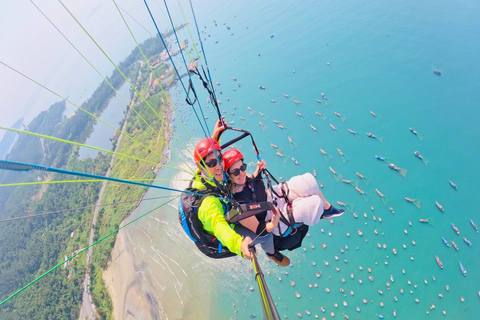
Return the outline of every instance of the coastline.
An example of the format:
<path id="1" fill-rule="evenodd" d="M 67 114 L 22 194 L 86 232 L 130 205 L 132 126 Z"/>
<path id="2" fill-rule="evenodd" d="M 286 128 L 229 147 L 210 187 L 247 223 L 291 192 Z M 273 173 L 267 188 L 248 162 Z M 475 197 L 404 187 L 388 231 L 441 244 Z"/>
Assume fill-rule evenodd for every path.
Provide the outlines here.
<path id="1" fill-rule="evenodd" d="M 138 261 L 135 251 L 136 249 L 130 238 L 128 228 L 124 228 L 118 232 L 114 246 L 111 252 L 111 259 L 107 266 L 103 271 L 102 276 L 112 301 L 113 305 L 113 317 L 118 320 L 137 319 L 159 319 L 156 303 L 145 282 L 145 278 L 141 267 L 137 265 Z M 155 177 L 159 174 L 161 167 L 170 160 L 170 146 L 172 133 L 167 129 L 164 136 L 165 142 L 165 147 L 162 152 L 163 158 L 154 169 Z M 120 225 L 122 226 L 129 221 L 133 213 L 138 209 L 146 195 L 150 189 L 147 189 L 133 209 L 125 218 Z M 174 116 L 172 104 L 168 102 L 167 109 L 168 107 L 166 125 L 172 128 Z M 170 92 L 167 93 L 171 102 Z"/>

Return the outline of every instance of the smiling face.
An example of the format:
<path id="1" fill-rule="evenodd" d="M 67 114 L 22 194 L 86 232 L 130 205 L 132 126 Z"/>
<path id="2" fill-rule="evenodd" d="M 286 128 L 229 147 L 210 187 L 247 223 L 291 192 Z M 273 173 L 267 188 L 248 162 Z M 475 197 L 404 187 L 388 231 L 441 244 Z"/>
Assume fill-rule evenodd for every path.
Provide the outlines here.
<path id="1" fill-rule="evenodd" d="M 223 163 L 222 156 L 218 151 L 215 156 L 215 153 L 211 153 L 206 156 L 201 163 L 200 169 L 204 172 L 208 170 L 207 175 L 210 176 L 210 175 L 214 177 L 217 181 L 223 181 Z M 206 165 L 216 161 L 217 163 L 212 167 L 208 167 L 210 166 Z M 218 163 L 218 159 L 220 159 L 220 163 Z"/>
<path id="2" fill-rule="evenodd" d="M 241 168 L 243 164 L 243 160 L 237 160 L 228 170 L 228 172 L 233 182 L 237 185 L 241 185 L 245 184 L 246 180 L 246 170 L 240 170 L 240 166 Z M 234 171 L 238 171 L 239 173 L 236 177 L 233 173 Z"/>

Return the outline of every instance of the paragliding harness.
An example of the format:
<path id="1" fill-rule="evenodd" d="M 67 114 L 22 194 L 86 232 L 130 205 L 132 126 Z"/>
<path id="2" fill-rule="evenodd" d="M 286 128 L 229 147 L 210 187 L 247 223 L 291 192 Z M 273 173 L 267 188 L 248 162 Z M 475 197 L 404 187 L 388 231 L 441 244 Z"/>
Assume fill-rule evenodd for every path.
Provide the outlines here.
<path id="1" fill-rule="evenodd" d="M 213 196 L 219 199 L 223 207 L 224 213 L 229 212 L 232 207 L 231 201 L 225 194 L 220 185 L 214 186 L 208 183 L 202 178 L 202 182 L 206 188 L 204 189 L 199 189 L 193 188 L 193 179 L 190 183 L 189 186 L 186 190 L 193 193 L 183 193 L 180 198 L 178 206 L 180 222 L 184 230 L 189 237 L 195 244 L 200 251 L 208 257 L 217 259 L 231 257 L 236 255 L 227 248 L 223 246 L 221 242 L 214 236 L 207 233 L 203 228 L 202 222 L 198 219 L 198 210 L 203 200 L 209 196 Z"/>
<path id="2" fill-rule="evenodd" d="M 270 191 L 275 197 L 273 201 L 273 205 L 277 207 L 277 199 L 281 198 L 285 200 L 286 206 L 286 216 L 280 209 L 280 221 L 288 227 L 283 231 L 282 231 L 279 224 L 279 232 L 282 237 L 286 237 L 290 235 L 295 235 L 299 226 L 304 225 L 301 223 L 296 223 L 295 219 L 293 215 L 293 205 L 289 198 L 289 190 L 287 182 L 283 181 L 279 183 L 266 168 L 263 172 L 267 183 L 267 187 Z M 281 194 L 278 193 L 273 189 L 271 179 L 272 179 L 280 186 Z"/>
<path id="3" fill-rule="evenodd" d="M 288 185 L 286 181 L 279 182 L 266 168 L 258 174 L 263 174 L 267 182 L 267 188 L 278 198 L 282 198 L 285 200 L 287 211 L 287 217 L 280 209 L 280 221 L 289 227 L 284 231 L 280 230 L 281 237 L 286 237 L 289 235 L 293 235 L 297 232 L 297 228 L 303 225 L 302 223 L 296 223 L 293 215 L 292 204 L 288 197 L 289 193 Z M 264 210 L 273 210 L 277 203 L 275 199 L 272 203 L 268 202 L 262 203 L 255 203 L 244 205 L 240 205 L 240 209 L 242 209 L 241 215 L 243 216 L 242 219 L 260 212 Z M 243 132 L 243 134 L 222 145 L 222 150 L 242 139 L 248 136 L 250 136 L 252 144 L 257 156 L 257 160 L 261 161 L 258 149 L 252 135 L 249 131 L 231 127 L 227 127 L 228 130 Z M 277 184 L 281 186 L 282 193 L 280 195 L 272 189 L 272 179 Z M 250 212 L 251 210 L 255 210 L 257 205 L 262 205 L 263 207 L 259 207 L 257 211 Z"/>

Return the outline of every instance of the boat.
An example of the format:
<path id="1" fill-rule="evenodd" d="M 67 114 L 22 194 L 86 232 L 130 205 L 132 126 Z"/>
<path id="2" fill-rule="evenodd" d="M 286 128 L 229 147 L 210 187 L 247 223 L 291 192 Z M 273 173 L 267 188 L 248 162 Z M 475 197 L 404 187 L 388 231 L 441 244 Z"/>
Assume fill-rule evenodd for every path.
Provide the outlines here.
<path id="1" fill-rule="evenodd" d="M 317 129 L 312 125 L 310 125 L 310 126 L 313 131 L 317 131 Z"/>
<path id="2" fill-rule="evenodd" d="M 264 90 L 266 90 L 266 87 L 261 85 L 260 84 L 259 89 Z"/>
<path id="3" fill-rule="evenodd" d="M 458 251 L 459 249 L 459 248 L 455 242 L 453 240 L 452 243 L 451 243 L 455 250 Z"/>
<path id="4" fill-rule="evenodd" d="M 394 170 L 399 171 L 400 169 L 399 167 L 392 163 L 391 163 L 387 165 L 390 166 L 388 167 Z M 382 160 L 384 159 L 380 159 L 378 160 Z"/>
<path id="5" fill-rule="evenodd" d="M 435 202 L 435 203 L 438 209 L 442 212 L 444 212 L 444 210 L 443 206 L 440 205 L 438 201 Z"/>
<path id="6" fill-rule="evenodd" d="M 442 74 L 440 70 L 435 69 L 434 68 L 433 73 L 439 76 L 441 76 L 441 74 Z"/>
<path id="7" fill-rule="evenodd" d="M 470 222 L 472 226 L 475 230 L 478 234 L 478 227 L 477 226 L 471 218 L 470 221 Z"/>
<path id="8" fill-rule="evenodd" d="M 442 239 L 442 240 L 444 244 L 448 247 L 452 247 L 451 246 L 448 242 L 443 236 Z"/>
<path id="9" fill-rule="evenodd" d="M 291 159 L 294 163 L 295 165 L 299 166 L 299 164 L 297 160 L 293 157 L 291 157 Z"/>
<path id="10" fill-rule="evenodd" d="M 278 146 L 272 143 L 271 144 L 271 145 L 273 148 L 278 149 Z"/>
<path id="11" fill-rule="evenodd" d="M 453 182 L 450 180 L 449 181 L 450 185 L 456 190 L 458 189 L 457 185 Z"/>
<path id="12" fill-rule="evenodd" d="M 467 273 L 467 272 L 462 263 L 459 261 L 459 265 L 462 273 L 465 277 Z"/>
<path id="13" fill-rule="evenodd" d="M 468 245 L 471 246 L 472 246 L 472 243 L 465 237 L 463 237 L 464 242 Z"/>
<path id="14" fill-rule="evenodd" d="M 414 128 L 410 127 L 409 129 L 413 134 L 418 135 L 418 133 Z"/>
<path id="15" fill-rule="evenodd" d="M 383 156 L 379 155 L 375 155 L 375 157 L 377 160 L 386 161 L 387 158 Z"/>
<path id="16" fill-rule="evenodd" d="M 443 268 L 443 264 L 438 256 L 435 256 L 436 261 L 438 265 L 442 270 Z"/>
<path id="17" fill-rule="evenodd" d="M 459 234 L 460 233 L 458 228 L 452 223 L 451 224 L 451 225 L 453 229 L 455 232 L 455 233 Z"/>
<path id="18" fill-rule="evenodd" d="M 322 103 L 322 101 L 318 99 L 315 99 L 316 102 L 321 103 Z"/>
<path id="19" fill-rule="evenodd" d="M 429 219 L 419 219 L 420 222 L 425 223 L 429 223 Z"/>

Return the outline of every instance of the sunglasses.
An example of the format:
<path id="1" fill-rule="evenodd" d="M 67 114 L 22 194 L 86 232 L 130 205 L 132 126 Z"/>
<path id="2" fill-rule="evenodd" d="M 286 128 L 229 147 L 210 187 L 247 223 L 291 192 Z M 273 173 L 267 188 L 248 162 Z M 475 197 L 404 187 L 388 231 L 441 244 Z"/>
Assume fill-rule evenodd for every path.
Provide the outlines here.
<path id="1" fill-rule="evenodd" d="M 219 163 L 217 159 L 218 158 L 215 158 L 207 162 L 205 162 L 205 165 L 210 168 L 214 168 Z M 222 154 L 220 153 L 218 153 L 217 157 L 220 159 L 222 159 Z"/>
<path id="2" fill-rule="evenodd" d="M 230 172 L 230 174 L 234 175 L 235 176 L 241 175 L 240 174 L 240 172 L 245 172 L 247 167 L 247 164 L 243 163 L 240 167 Z"/>

